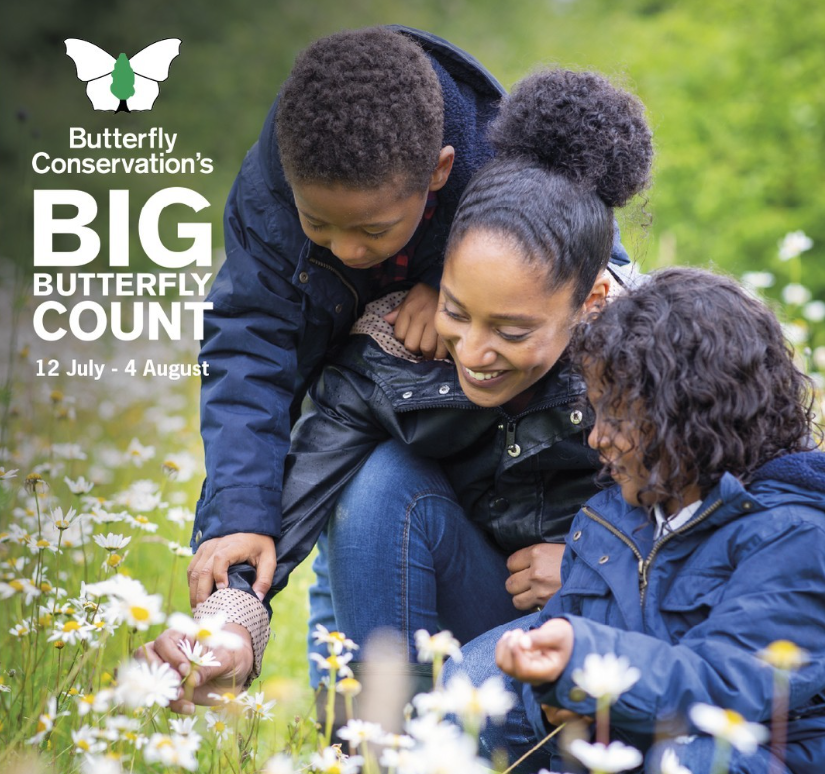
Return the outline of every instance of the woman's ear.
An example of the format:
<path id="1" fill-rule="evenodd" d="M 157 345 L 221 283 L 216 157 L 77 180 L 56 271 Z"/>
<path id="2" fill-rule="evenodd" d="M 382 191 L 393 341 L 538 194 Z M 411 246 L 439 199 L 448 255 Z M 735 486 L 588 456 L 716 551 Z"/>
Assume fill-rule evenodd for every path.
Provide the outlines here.
<path id="1" fill-rule="evenodd" d="M 585 314 L 596 311 L 605 303 L 610 291 L 611 283 L 610 275 L 608 271 L 604 271 L 597 279 L 590 291 L 590 292 L 582 307 L 582 313 Z"/>
<path id="2" fill-rule="evenodd" d="M 431 177 L 430 185 L 428 190 L 434 192 L 440 190 L 447 182 L 451 171 L 455 156 L 455 151 L 453 146 L 447 145 L 440 151 L 438 163 Z"/>

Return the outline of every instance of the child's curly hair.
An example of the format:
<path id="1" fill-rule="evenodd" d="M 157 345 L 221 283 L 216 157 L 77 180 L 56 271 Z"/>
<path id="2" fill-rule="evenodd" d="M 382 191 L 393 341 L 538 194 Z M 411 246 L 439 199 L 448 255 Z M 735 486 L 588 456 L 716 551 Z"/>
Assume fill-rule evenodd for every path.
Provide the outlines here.
<path id="1" fill-rule="evenodd" d="M 641 286 L 607 304 L 600 313 L 578 325 L 569 347 L 577 367 L 583 372 L 592 396 L 596 385 L 596 412 L 615 428 L 629 420 L 635 423 L 644 467 L 651 473 L 642 493 L 650 493 L 652 503 L 676 499 L 687 488 L 697 484 L 703 498 L 727 471 L 747 485 L 759 467 L 780 455 L 812 448 L 820 431 L 814 427 L 812 381 L 794 365 L 792 350 L 773 311 L 732 280 L 700 269 L 680 268 L 654 272 Z"/>
<path id="2" fill-rule="evenodd" d="M 415 41 L 388 28 L 376 27 L 342 31 L 316 41 L 300 53 L 281 91 L 276 116 L 276 128 L 281 160 L 289 182 L 338 183 L 357 188 L 373 188 L 395 181 L 408 193 L 427 189 L 443 144 L 444 106 L 440 82 L 425 52 Z"/>

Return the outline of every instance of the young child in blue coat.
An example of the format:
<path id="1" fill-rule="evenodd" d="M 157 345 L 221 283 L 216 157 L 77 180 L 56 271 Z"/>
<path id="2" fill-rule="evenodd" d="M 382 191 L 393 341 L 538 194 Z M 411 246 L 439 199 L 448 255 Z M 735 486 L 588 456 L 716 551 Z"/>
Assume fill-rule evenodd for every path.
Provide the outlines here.
<path id="1" fill-rule="evenodd" d="M 523 705 L 538 741 L 564 719 L 595 716 L 596 701 L 576 688 L 575 676 L 589 654 L 617 654 L 641 674 L 610 708 L 610 736 L 643 752 L 645 772 L 660 772 L 665 748 L 694 774 L 714 771 L 715 740 L 695 725 L 691 707 L 705 703 L 738 713 L 727 718 L 734 725 L 750 722 L 771 726 L 776 671 L 760 657 L 774 641 L 789 640 L 808 654 L 789 675 L 787 739 L 765 737 L 753 753 L 731 749 L 730 772 L 814 774 L 825 762 L 825 454 L 811 450 L 814 430 L 810 381 L 797 368 L 774 313 L 730 279 L 693 269 L 673 269 L 655 273 L 647 283 L 616 300 L 575 332 L 570 348 L 585 379 L 597 420 L 589 438 L 616 485 L 591 499 L 578 514 L 569 533 L 562 571 L 563 586 L 527 631 L 506 632 L 497 645 L 496 660 L 500 669 L 522 682 Z M 552 767 L 570 771 L 552 752 Z M 486 645 L 477 641 L 467 649 L 480 653 Z"/>

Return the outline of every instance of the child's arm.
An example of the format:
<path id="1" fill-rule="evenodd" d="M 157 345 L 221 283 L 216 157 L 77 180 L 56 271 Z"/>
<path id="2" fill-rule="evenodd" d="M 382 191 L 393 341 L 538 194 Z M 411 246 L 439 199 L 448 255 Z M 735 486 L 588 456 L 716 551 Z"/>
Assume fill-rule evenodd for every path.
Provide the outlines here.
<path id="1" fill-rule="evenodd" d="M 438 304 L 438 290 L 425 283 L 419 283 L 410 290 L 400 304 L 383 318 L 393 326 L 395 336 L 412 353 L 421 355 L 427 359 L 442 359 L 447 357 L 447 348 L 435 329 L 435 320 Z"/>
<path id="2" fill-rule="evenodd" d="M 775 640 L 788 639 L 811 654 L 809 665 L 790 675 L 790 709 L 801 707 L 825 687 L 825 638 L 821 637 L 825 620 L 825 530 L 808 522 L 766 539 L 752 540 L 744 556 L 737 556 L 735 570 L 726 583 L 714 587 L 720 592 L 716 600 L 710 592 L 703 601 L 713 606 L 708 616 L 674 643 L 643 633 L 627 631 L 576 616 L 565 616 L 574 641 L 567 664 L 557 652 L 567 652 L 558 643 L 538 641 L 539 651 L 519 660 L 516 654 L 511 657 L 515 677 L 520 675 L 536 686 L 531 689 L 535 703 L 561 707 L 583 715 L 593 715 L 596 700 L 588 697 L 581 701 L 571 699 L 574 671 L 581 668 L 588 653 L 624 655 L 642 673 L 638 682 L 619 698 L 611 710 L 611 724 L 641 732 L 653 732 L 658 722 L 684 716 L 694 703 L 706 703 L 737 711 L 750 721 L 765 721 L 770 717 L 774 687 L 774 671 L 756 657 L 757 652 Z M 700 589 L 709 580 L 698 578 L 692 581 Z M 541 684 L 541 670 L 529 666 L 544 667 L 545 684 Z M 559 619 L 553 619 L 554 631 Z"/>

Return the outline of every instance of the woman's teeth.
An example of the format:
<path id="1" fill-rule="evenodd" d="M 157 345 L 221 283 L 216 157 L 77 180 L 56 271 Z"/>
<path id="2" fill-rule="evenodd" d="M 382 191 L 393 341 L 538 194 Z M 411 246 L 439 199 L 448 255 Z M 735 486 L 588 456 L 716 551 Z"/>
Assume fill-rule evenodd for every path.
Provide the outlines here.
<path id="1" fill-rule="evenodd" d="M 469 369 L 465 367 L 464 369 L 467 374 L 474 379 L 480 381 L 489 380 L 501 375 L 505 371 L 483 372 L 476 372 Z"/>

